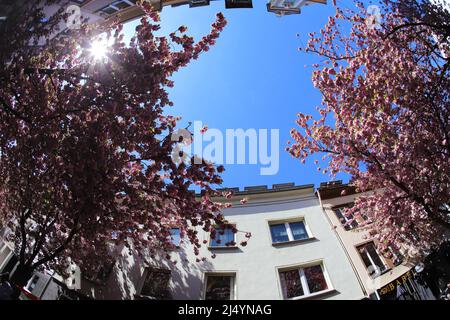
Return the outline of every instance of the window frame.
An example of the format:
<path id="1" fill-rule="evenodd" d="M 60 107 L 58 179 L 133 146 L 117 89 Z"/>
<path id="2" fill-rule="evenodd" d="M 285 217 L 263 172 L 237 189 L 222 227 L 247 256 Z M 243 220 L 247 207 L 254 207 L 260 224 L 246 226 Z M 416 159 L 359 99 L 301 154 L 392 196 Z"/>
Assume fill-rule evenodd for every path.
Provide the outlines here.
<path id="1" fill-rule="evenodd" d="M 328 272 L 322 260 L 318 260 L 310 263 L 293 265 L 292 266 L 280 267 L 277 268 L 277 274 L 279 287 L 282 300 L 297 300 L 308 299 L 328 294 L 335 291 L 334 287 Z M 287 299 L 286 291 L 286 287 L 283 283 L 281 272 L 296 271 L 299 273 L 300 282 L 302 286 L 303 291 L 304 295 L 288 298 Z M 304 270 L 304 269 L 316 266 L 320 266 L 321 268 L 322 274 L 326 283 L 327 287 L 326 289 L 317 292 L 311 293 Z"/>
<path id="2" fill-rule="evenodd" d="M 384 274 L 390 270 L 392 270 L 391 269 L 388 264 L 384 257 L 379 252 L 377 248 L 374 240 L 370 240 L 365 242 L 355 245 L 355 248 L 362 263 L 365 268 L 367 273 L 370 278 L 374 279 Z M 369 268 L 366 264 L 360 252 L 360 247 L 364 247 L 369 245 L 372 244 L 377 255 L 380 260 L 383 264 L 384 268 L 384 270 L 380 270 L 380 274 L 375 273 L 371 275 L 369 272 Z M 368 258 L 370 262 L 372 267 L 378 269 L 378 267 L 375 263 L 373 259 L 370 255 L 366 250 L 367 259 Z"/>
<path id="3" fill-rule="evenodd" d="M 203 285 L 202 300 L 206 301 L 206 295 L 208 277 L 215 277 L 213 276 L 220 277 L 218 276 L 226 277 L 230 277 L 230 297 L 229 301 L 238 300 L 237 295 L 237 271 L 216 271 L 212 272 L 208 271 L 209 272 L 204 272 L 203 277 Z"/>
<path id="4" fill-rule="evenodd" d="M 348 221 L 352 220 L 352 219 L 347 218 L 346 215 L 340 211 L 347 208 L 351 208 L 354 204 L 354 202 L 349 202 L 344 204 L 338 205 L 331 207 L 331 210 L 336 218 L 337 218 L 341 226 L 342 227 L 343 227 L 345 231 L 349 231 L 361 228 L 361 223 L 363 223 L 364 222 L 360 221 L 353 215 L 353 220 L 352 224 L 348 224 L 344 226 Z M 367 221 L 367 216 L 363 214 L 360 214 L 362 220 Z M 341 215 L 345 221 L 343 223 L 336 212 L 339 210 L 339 215 Z M 353 224 L 353 223 L 357 223 L 354 227 Z"/>
<path id="5" fill-rule="evenodd" d="M 0 260 L 0 270 L 3 270 L 4 266 L 5 268 L 10 259 L 14 254 L 14 250 L 2 239 L 0 237 L 0 258 L 2 258 L 2 260 Z"/>
<path id="6" fill-rule="evenodd" d="M 405 259 L 404 255 L 399 251 L 401 250 L 395 250 L 392 246 L 388 246 L 388 251 L 392 254 L 392 258 L 389 259 L 392 261 L 393 266 L 398 266 L 402 264 L 405 260 Z"/>
<path id="7" fill-rule="evenodd" d="M 169 295 L 171 294 L 170 289 L 170 284 L 172 280 L 172 271 L 169 269 L 161 267 L 158 267 L 147 265 L 144 270 L 142 277 L 141 283 L 138 293 L 139 291 L 138 296 L 141 297 L 151 297 L 153 296 L 144 295 L 143 292 L 147 280 L 149 276 L 150 272 L 157 272 L 167 274 L 169 275 L 169 278 L 167 282 L 167 294 Z"/>
<path id="8" fill-rule="evenodd" d="M 305 242 L 316 239 L 310 229 L 305 217 L 293 217 L 295 218 L 290 218 L 279 220 L 269 220 L 267 221 L 269 236 L 272 246 L 281 246 L 287 244 L 289 244 Z M 280 224 L 284 224 L 288 238 L 288 241 L 274 242 L 271 226 Z M 308 238 L 302 239 L 294 239 L 294 235 L 291 228 L 290 224 L 299 222 L 303 223 Z"/>
<path id="9" fill-rule="evenodd" d="M 241 8 L 253 8 L 253 5 L 252 0 L 225 0 L 225 7 L 226 9 Z"/>
<path id="10" fill-rule="evenodd" d="M 351 207 L 353 204 L 353 202 L 349 203 L 348 203 L 332 207 L 331 210 L 338 220 L 341 226 L 347 231 L 353 230 L 358 228 L 359 227 L 359 223 L 352 214 L 354 223 L 345 225 L 348 221 L 352 220 L 347 217 L 341 210 L 345 210 L 347 208 Z M 343 222 L 339 216 L 340 215 L 344 220 Z M 356 223 L 355 227 L 351 224 Z M 339 211 L 339 215 L 338 214 Z"/>
<path id="11" fill-rule="evenodd" d="M 210 4 L 210 0 L 190 0 L 189 2 L 188 0 L 189 8 L 191 8 L 205 6 L 209 6 Z"/>
<path id="12" fill-rule="evenodd" d="M 136 4 L 129 0 L 116 0 L 105 6 L 97 10 L 96 13 L 104 14 L 104 15 L 108 16 L 108 17 L 128 9 L 134 6 L 136 6 Z M 122 3 L 125 3 L 129 6 L 122 8 L 115 6 Z M 116 11 L 109 13 L 105 12 L 104 10 L 109 8 Z"/>
<path id="13" fill-rule="evenodd" d="M 95 273 L 96 274 L 91 276 L 86 274 L 81 274 L 83 278 L 84 279 L 88 281 L 97 285 L 104 286 L 105 286 L 110 278 L 110 277 L 113 272 L 116 265 L 117 260 L 114 260 L 109 263 L 104 262 L 104 263 L 97 264 Z M 100 275 L 103 274 L 102 278 L 101 279 Z"/>
<path id="14" fill-rule="evenodd" d="M 234 245 L 228 245 L 228 246 L 224 243 L 220 243 L 220 245 L 217 245 L 215 246 L 211 243 L 217 239 L 212 239 L 211 234 L 211 232 L 209 232 L 207 242 L 208 240 L 208 249 L 211 250 L 231 249 L 235 249 L 238 248 L 237 243 L 237 233 L 232 232 L 233 236 L 233 242 L 236 244 Z M 217 229 L 221 230 L 220 229 L 219 226 L 216 225 L 212 227 L 215 229 L 216 229 L 216 233 L 218 232 Z M 227 223 L 227 225 L 232 226 L 236 228 L 236 224 L 234 223 Z M 225 229 L 229 229 L 231 228 L 227 228 Z"/>
<path id="15" fill-rule="evenodd" d="M 31 293 L 33 293 L 33 291 L 36 287 L 36 286 L 40 280 L 40 276 L 37 274 L 33 274 L 33 275 L 29 280 L 25 287 L 25 289 L 29 291 Z"/>
<path id="16" fill-rule="evenodd" d="M 175 249 L 179 249 L 181 246 L 182 242 L 181 233 L 181 229 L 178 227 L 172 227 L 171 229 L 171 233 L 169 237 L 171 242 Z M 172 230 L 174 230 L 174 229 L 178 230 L 179 234 L 178 235 L 178 244 L 174 243 L 174 239 L 172 234 Z"/>

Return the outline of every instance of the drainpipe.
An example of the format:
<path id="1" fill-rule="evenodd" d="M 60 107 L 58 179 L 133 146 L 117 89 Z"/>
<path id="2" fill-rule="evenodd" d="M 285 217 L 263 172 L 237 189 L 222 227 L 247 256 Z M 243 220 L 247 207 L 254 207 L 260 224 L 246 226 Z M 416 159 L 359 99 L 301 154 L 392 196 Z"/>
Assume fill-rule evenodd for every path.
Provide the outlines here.
<path id="1" fill-rule="evenodd" d="M 343 242 L 336 230 L 331 220 L 326 212 L 322 202 L 319 190 L 318 189 L 316 193 L 319 199 L 320 204 L 322 211 L 333 230 L 338 240 L 341 245 L 352 268 L 364 295 L 368 298 L 369 296 L 363 284 L 363 282 L 348 252 L 346 247 Z M 378 298 L 380 298 L 379 297 L 376 291 L 375 292 Z"/>

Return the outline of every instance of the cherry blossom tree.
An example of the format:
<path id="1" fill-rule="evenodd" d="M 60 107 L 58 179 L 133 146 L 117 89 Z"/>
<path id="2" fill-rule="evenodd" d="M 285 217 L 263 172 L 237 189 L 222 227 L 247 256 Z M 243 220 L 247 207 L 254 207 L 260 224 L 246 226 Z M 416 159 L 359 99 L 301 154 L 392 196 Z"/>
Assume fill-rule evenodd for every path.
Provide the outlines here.
<path id="1" fill-rule="evenodd" d="M 321 61 L 313 72 L 313 84 L 322 94 L 322 105 L 318 108 L 319 116 L 315 119 L 310 115 L 299 113 L 296 121 L 300 129 L 292 129 L 293 144 L 288 147 L 288 151 L 303 162 L 314 154 L 321 154 L 323 158 L 322 166 L 317 169 L 334 177 L 338 173 L 346 173 L 352 176 L 350 184 L 360 192 L 373 191 L 367 195 L 359 197 L 348 213 L 356 217 L 362 213 L 369 217 L 369 222 L 379 240 L 379 248 L 384 251 L 389 246 L 407 248 L 409 256 L 419 258 L 429 252 L 443 240 L 445 231 L 450 225 L 450 163 L 449 44 L 449 14 L 441 4 L 424 1 L 385 1 L 373 10 L 369 10 L 358 1 L 354 10 L 343 9 L 335 5 L 336 13 L 319 33 L 312 33 L 304 51 L 318 55 Z"/>
<path id="2" fill-rule="evenodd" d="M 20 262 L 17 283 L 23 286 L 34 269 L 46 267 L 65 275 L 70 263 L 76 263 L 86 275 L 97 269 L 98 265 L 111 260 L 110 247 L 132 243 L 135 250 L 148 249 L 155 254 L 167 252 L 172 245 L 170 237 L 172 227 L 180 228 L 181 237 L 188 239 L 197 252 L 201 244 L 197 236 L 199 227 L 209 232 L 213 226 L 225 223 L 220 212 L 224 205 L 213 202 L 210 197 L 220 195 L 213 187 L 222 183 L 220 175 L 224 168 L 210 163 L 174 163 L 171 156 L 180 140 L 171 139 L 180 118 L 166 115 L 165 109 L 172 105 L 166 89 L 174 85 L 170 78 L 174 73 L 214 45 L 226 23 L 223 15 L 219 13 L 210 33 L 197 42 L 186 34 L 187 28 L 182 26 L 167 37 L 157 36 L 159 17 L 146 2 L 141 4 L 145 12 L 129 44 L 125 43 L 121 25 L 113 22 L 100 31 L 85 23 L 65 34 L 57 31 L 68 18 L 64 7 L 49 18 L 44 16 L 43 6 L 62 2 L 51 0 L 39 6 L 35 1 L 25 2 L 21 10 L 8 17 L 8 32 L 1 35 L 0 43 L 0 225 L 9 230 L 8 239 L 13 242 Z M 93 41 L 107 49 L 100 55 L 92 45 Z M 192 190 L 193 186 L 202 193 L 200 200 Z"/>

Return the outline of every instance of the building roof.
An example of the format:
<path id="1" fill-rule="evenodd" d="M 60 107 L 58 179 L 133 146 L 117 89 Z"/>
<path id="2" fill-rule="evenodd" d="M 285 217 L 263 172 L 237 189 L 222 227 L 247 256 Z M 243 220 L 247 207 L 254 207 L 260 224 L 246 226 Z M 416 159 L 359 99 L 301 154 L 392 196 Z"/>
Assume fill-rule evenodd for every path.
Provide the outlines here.
<path id="1" fill-rule="evenodd" d="M 284 183 L 280 184 L 274 184 L 271 188 L 267 185 L 247 186 L 242 189 L 238 187 L 234 187 L 218 189 L 216 190 L 223 192 L 232 191 L 232 196 L 229 200 L 225 196 L 213 197 L 213 201 L 222 202 L 229 202 L 238 205 L 246 205 L 248 201 L 248 204 L 265 203 L 282 200 L 290 200 L 304 198 L 315 197 L 314 190 L 314 184 L 301 185 L 297 186 L 293 183 Z M 197 193 L 196 196 L 199 197 L 203 195 Z M 240 202 L 246 198 L 246 202 Z"/>
<path id="2" fill-rule="evenodd" d="M 355 187 L 348 184 L 343 184 L 341 179 L 336 181 L 326 182 L 321 183 L 319 189 L 318 187 L 317 192 L 322 200 L 340 197 L 343 196 L 343 192 L 345 191 L 345 195 L 357 194 L 356 187 Z"/>
<path id="3" fill-rule="evenodd" d="M 283 183 L 281 184 L 273 184 L 271 189 L 266 185 L 251 186 L 247 186 L 242 190 L 239 189 L 239 187 L 226 188 L 218 189 L 218 191 L 230 191 L 234 193 L 234 195 L 239 196 L 251 195 L 268 193 L 272 193 L 308 189 L 314 188 L 314 184 L 310 184 L 297 186 L 293 183 Z"/>

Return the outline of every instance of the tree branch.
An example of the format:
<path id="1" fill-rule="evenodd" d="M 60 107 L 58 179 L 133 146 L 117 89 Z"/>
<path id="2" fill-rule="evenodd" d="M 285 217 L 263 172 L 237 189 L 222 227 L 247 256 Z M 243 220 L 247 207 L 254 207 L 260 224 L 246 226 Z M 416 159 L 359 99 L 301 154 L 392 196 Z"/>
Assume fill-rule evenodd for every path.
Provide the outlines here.
<path id="1" fill-rule="evenodd" d="M 0 97 L 0 101 L 2 105 L 4 110 L 8 113 L 9 113 L 26 122 L 31 125 L 31 121 L 27 118 L 22 115 L 22 114 L 11 108 L 7 102 L 3 97 Z"/>
<path id="2" fill-rule="evenodd" d="M 34 269 L 41 265 L 42 265 L 52 260 L 56 257 L 67 248 L 67 245 L 72 241 L 73 237 L 77 234 L 78 228 L 78 220 L 77 218 L 75 222 L 74 220 L 74 225 L 65 241 L 51 254 L 43 258 L 32 265 L 32 269 Z"/>

